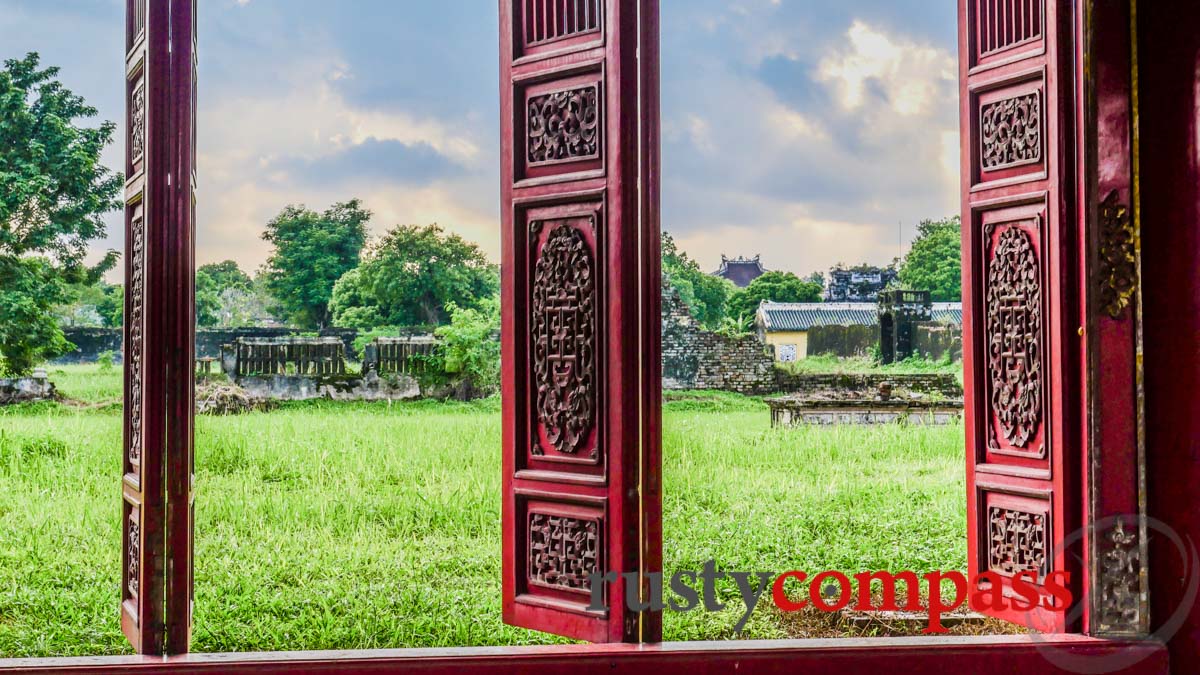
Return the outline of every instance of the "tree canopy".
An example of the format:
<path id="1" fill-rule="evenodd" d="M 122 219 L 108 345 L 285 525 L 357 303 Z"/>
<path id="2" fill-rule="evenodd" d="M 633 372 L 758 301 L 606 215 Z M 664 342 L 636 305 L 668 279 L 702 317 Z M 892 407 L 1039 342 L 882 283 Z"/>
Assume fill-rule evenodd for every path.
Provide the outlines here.
<path id="1" fill-rule="evenodd" d="M 370 248 L 359 268 L 348 272 L 340 281 L 335 292 L 334 320 L 337 325 L 365 328 L 370 324 L 396 326 L 443 325 L 450 319 L 448 305 L 453 302 L 459 309 L 481 309 L 484 302 L 497 294 L 499 284 L 497 267 L 489 261 L 480 247 L 456 234 L 445 232 L 437 223 L 426 226 L 398 226 L 389 231 L 382 240 Z"/>
<path id="2" fill-rule="evenodd" d="M 320 328 L 328 326 L 332 317 L 329 308 L 334 285 L 345 273 L 358 265 L 366 239 L 366 226 L 372 214 L 363 208 L 359 199 L 352 200 L 334 205 L 323 213 L 318 213 L 301 205 L 288 206 L 268 224 L 262 238 L 275 247 L 263 270 L 266 288 L 276 303 L 277 313 L 301 328 Z"/>
<path id="3" fill-rule="evenodd" d="M 899 270 L 899 281 L 909 289 L 931 291 L 933 301 L 954 302 L 961 300 L 961 224 L 958 216 L 937 221 L 925 220 L 919 225 L 917 235 Z"/>
<path id="4" fill-rule="evenodd" d="M 688 306 L 693 317 L 703 326 L 712 330 L 720 328 L 727 315 L 726 306 L 729 299 L 737 289 L 732 283 L 725 279 L 703 272 L 696 261 L 690 258 L 687 253 L 679 250 L 672 236 L 664 231 L 661 236 L 662 273 L 679 295 L 682 301 Z"/>
<path id="5" fill-rule="evenodd" d="M 196 270 L 195 283 L 196 322 L 199 327 L 210 327 L 233 323 L 233 310 L 228 306 L 252 291 L 253 280 L 232 259 L 221 262 L 203 265 Z"/>
<path id="6" fill-rule="evenodd" d="M 105 236 L 103 214 L 119 209 L 123 177 L 100 164 L 101 151 L 113 140 L 116 125 L 106 121 L 95 127 L 80 126 L 83 121 L 96 117 L 98 111 L 57 81 L 59 68 L 41 68 L 39 55 L 31 53 L 24 58 L 5 61 L 0 73 L 0 373 L 23 375 L 40 362 L 69 350 L 53 308 L 71 300 L 70 286 L 94 283 L 116 263 L 117 253 L 110 250 L 97 265 L 85 265 L 90 243 Z"/>
<path id="7" fill-rule="evenodd" d="M 770 271 L 755 279 L 749 286 L 736 292 L 729 301 L 729 314 L 743 330 L 748 330 L 752 327 L 759 304 L 765 300 L 777 302 L 820 302 L 823 288 L 818 283 L 801 279 L 791 272 Z"/>

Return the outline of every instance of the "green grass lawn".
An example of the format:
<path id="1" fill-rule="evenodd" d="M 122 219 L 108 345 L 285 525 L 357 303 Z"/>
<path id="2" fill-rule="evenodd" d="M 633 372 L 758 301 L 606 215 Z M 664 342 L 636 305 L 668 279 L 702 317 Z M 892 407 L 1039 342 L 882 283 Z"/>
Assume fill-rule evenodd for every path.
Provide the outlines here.
<path id="1" fill-rule="evenodd" d="M 497 401 L 470 403 L 292 404 L 269 413 L 198 418 L 194 651 L 241 651 L 553 643 L 557 638 L 504 626 L 500 617 L 500 421 Z M 725 569 L 754 571 L 904 569 L 964 569 L 966 559 L 962 427 L 909 427 L 772 429 L 763 403 L 730 394 L 673 395 L 664 412 L 664 555 L 667 574 L 715 559 Z M 68 368 L 50 375 L 75 403 L 0 408 L 0 654 L 7 657 L 128 653 L 117 619 L 120 557 L 120 407 L 109 403 L 120 394 L 119 371 L 102 375 L 89 368 Z M 724 613 L 665 613 L 666 640 L 733 638 L 738 593 L 731 584 L 722 589 L 732 608 Z M 762 604 L 742 637 L 771 638 L 798 634 L 792 624 Z"/>

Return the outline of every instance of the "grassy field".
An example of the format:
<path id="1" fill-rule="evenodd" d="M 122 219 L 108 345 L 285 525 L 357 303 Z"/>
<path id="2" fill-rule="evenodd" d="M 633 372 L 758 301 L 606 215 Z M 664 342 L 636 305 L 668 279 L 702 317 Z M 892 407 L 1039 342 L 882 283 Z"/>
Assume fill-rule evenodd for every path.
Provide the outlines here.
<path id="1" fill-rule="evenodd" d="M 500 616 L 500 534 L 499 407 L 495 399 L 471 403 L 294 404 L 269 413 L 197 420 L 196 624 L 192 648 L 199 652 L 547 643 L 557 638 L 503 626 Z M 961 427 L 770 429 L 766 407 L 758 400 L 729 395 L 698 394 L 670 399 L 664 412 L 665 570 L 697 569 L 711 558 L 727 569 L 768 571 L 840 569 L 850 573 L 868 569 L 964 569 L 966 554 Z M 0 656 L 111 654 L 129 652 L 118 626 L 120 463 L 120 374 L 75 367 L 50 374 L 73 403 L 0 408 Z M 722 589 L 732 608 L 724 613 L 666 613 L 667 640 L 732 638 L 737 592 L 731 584 Z M 763 603 L 742 637 L 769 638 L 810 634 Z"/>

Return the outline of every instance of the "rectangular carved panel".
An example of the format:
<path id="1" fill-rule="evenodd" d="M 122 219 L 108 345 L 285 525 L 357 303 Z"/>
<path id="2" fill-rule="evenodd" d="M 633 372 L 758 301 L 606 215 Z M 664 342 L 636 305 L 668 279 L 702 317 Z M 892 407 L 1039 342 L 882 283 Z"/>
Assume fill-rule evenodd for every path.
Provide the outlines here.
<path id="1" fill-rule="evenodd" d="M 582 518 L 537 512 L 530 512 L 528 526 L 528 580 L 530 584 L 572 591 L 590 591 L 590 575 L 600 570 L 603 532 L 600 519 Z"/>
<path id="2" fill-rule="evenodd" d="M 988 565 L 990 570 L 1008 576 L 1014 576 L 1022 572 L 1036 572 L 1039 579 L 1044 578 L 1050 570 L 1048 544 L 1050 537 L 1050 524 L 1046 513 L 1027 511 L 992 505 L 988 509 L 988 530 L 990 543 Z"/>
<path id="3" fill-rule="evenodd" d="M 1044 0 L 976 0 L 976 40 L 979 56 L 986 56 L 1042 38 L 1044 19 Z"/>
<path id="4" fill-rule="evenodd" d="M 524 45 L 530 46 L 598 31 L 601 26 L 601 8 L 602 4 L 600 0 L 523 0 L 523 29 Z"/>
<path id="5" fill-rule="evenodd" d="M 125 578 L 129 598 L 136 599 L 139 595 L 141 563 L 140 540 L 141 531 L 137 508 L 130 508 L 127 520 L 127 542 Z"/>
<path id="6" fill-rule="evenodd" d="M 127 335 L 125 361 L 127 365 L 128 409 L 126 413 L 129 427 L 128 444 L 128 463 L 127 472 L 136 475 L 142 459 L 143 377 L 144 362 L 145 288 L 145 256 L 146 228 L 143 215 L 143 208 L 140 204 L 134 206 L 128 233 L 127 276 L 128 281 L 127 298 L 128 313 L 125 320 Z"/>
<path id="7" fill-rule="evenodd" d="M 127 173 L 131 175 L 142 170 L 145 158 L 146 132 L 146 94 L 143 73 L 140 69 L 133 79 L 128 84 L 129 90 L 127 129 L 128 158 Z"/>
<path id="8" fill-rule="evenodd" d="M 600 349 L 599 306 L 600 280 L 595 249 L 597 215 L 531 220 L 528 226 L 532 265 L 530 291 L 530 345 L 533 403 L 531 454 L 536 457 L 560 461 L 594 463 L 599 460 L 599 445 L 595 436 L 598 422 Z"/>
<path id="9" fill-rule="evenodd" d="M 984 227 L 985 255 L 984 337 L 986 350 L 984 368 L 989 415 L 988 449 L 998 453 L 1042 457 L 1045 451 L 1042 429 L 1046 412 L 1045 385 L 1048 375 L 1043 355 L 1047 347 L 1044 329 L 1044 276 L 1040 255 L 1043 218 L 1039 215 L 1029 220 L 988 222 Z"/>
<path id="10" fill-rule="evenodd" d="M 591 84 L 584 86 L 530 97 L 527 104 L 526 139 L 529 166 L 566 161 L 574 161 L 598 158 L 603 134 L 600 122 L 599 84 Z"/>
<path id="11" fill-rule="evenodd" d="M 1038 163 L 1043 159 L 1043 131 L 1042 98 L 1040 89 L 1031 92 L 986 103 L 981 106 L 979 124 L 981 148 L 981 167 L 985 172 Z"/>

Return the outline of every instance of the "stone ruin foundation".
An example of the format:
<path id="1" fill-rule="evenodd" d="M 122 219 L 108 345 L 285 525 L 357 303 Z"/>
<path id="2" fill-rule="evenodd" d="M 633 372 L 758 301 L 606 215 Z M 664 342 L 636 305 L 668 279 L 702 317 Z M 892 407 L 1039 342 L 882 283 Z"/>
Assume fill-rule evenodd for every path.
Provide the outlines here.
<path id="1" fill-rule="evenodd" d="M 58 395 L 55 385 L 48 378 L 45 369 L 36 369 L 32 377 L 7 379 L 0 379 L 0 405 L 7 405 L 58 400 Z"/>
<path id="2" fill-rule="evenodd" d="M 858 425 L 901 424 L 928 425 L 944 425 L 958 422 L 963 416 L 963 401 L 904 390 L 894 391 L 889 384 L 883 383 L 873 397 L 856 392 L 852 393 L 831 391 L 820 393 L 796 394 L 767 399 L 773 427 L 849 424 Z"/>

